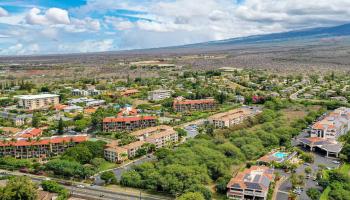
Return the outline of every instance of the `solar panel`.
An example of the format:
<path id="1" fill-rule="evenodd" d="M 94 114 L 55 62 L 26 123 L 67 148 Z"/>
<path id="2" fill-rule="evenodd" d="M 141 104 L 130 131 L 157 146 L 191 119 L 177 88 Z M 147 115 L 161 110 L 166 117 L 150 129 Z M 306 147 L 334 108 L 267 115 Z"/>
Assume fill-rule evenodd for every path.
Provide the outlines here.
<path id="1" fill-rule="evenodd" d="M 261 186 L 257 183 L 247 182 L 245 184 L 248 189 L 261 190 L 262 190 Z"/>
<path id="2" fill-rule="evenodd" d="M 253 180 L 252 182 L 259 182 L 261 176 L 260 175 L 256 175 Z"/>
<path id="3" fill-rule="evenodd" d="M 236 183 L 232 185 L 232 187 L 239 188 L 241 188 L 240 185 L 241 184 Z"/>

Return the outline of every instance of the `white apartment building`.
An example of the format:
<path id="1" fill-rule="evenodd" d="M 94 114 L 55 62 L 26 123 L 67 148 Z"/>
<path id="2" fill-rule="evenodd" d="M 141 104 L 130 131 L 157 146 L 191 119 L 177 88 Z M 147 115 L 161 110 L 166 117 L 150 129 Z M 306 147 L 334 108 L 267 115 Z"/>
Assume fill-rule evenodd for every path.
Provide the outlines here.
<path id="1" fill-rule="evenodd" d="M 148 100 L 156 101 L 161 100 L 168 98 L 172 97 L 171 96 L 171 90 L 156 90 L 148 92 Z"/>
<path id="2" fill-rule="evenodd" d="M 59 104 L 59 95 L 53 94 L 40 94 L 38 95 L 22 95 L 16 96 L 14 97 L 18 99 L 18 106 L 25 109 L 29 110 L 33 110 L 49 108 L 51 106 L 53 106 Z"/>

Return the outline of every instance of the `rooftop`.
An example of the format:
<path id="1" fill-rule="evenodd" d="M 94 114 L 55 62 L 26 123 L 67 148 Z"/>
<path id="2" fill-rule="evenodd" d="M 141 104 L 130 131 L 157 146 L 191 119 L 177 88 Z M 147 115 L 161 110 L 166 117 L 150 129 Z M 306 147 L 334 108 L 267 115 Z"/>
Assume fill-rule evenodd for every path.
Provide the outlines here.
<path id="1" fill-rule="evenodd" d="M 28 100 L 35 99 L 46 98 L 59 97 L 59 95 L 55 94 L 39 94 L 35 95 L 19 95 L 14 97 L 16 98 Z"/>

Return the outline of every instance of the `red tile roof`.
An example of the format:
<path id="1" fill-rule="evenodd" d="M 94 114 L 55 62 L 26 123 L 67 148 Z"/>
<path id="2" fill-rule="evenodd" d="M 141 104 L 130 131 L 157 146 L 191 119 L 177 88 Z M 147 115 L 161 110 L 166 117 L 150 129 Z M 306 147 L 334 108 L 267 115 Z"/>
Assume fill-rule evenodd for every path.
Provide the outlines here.
<path id="1" fill-rule="evenodd" d="M 201 99 L 199 100 L 188 100 L 176 101 L 175 99 L 174 103 L 175 105 L 178 104 L 210 104 L 215 103 L 215 100 L 213 99 Z"/>
<path id="2" fill-rule="evenodd" d="M 135 117 L 119 117 L 115 118 L 109 117 L 103 119 L 104 124 L 105 123 L 112 122 L 129 122 L 133 121 L 148 120 L 154 120 L 157 118 L 153 116 L 137 116 Z"/>
<path id="3" fill-rule="evenodd" d="M 26 139 L 22 139 L 15 141 L 0 141 L 0 146 L 29 146 L 46 145 L 50 143 L 52 144 L 56 144 L 66 142 L 75 142 L 79 143 L 82 142 L 87 141 L 87 136 L 85 135 L 78 135 L 74 136 L 54 136 L 50 138 L 44 138 L 38 141 L 35 140 L 29 141 Z"/>
<path id="4" fill-rule="evenodd" d="M 42 134 L 42 130 L 37 128 L 29 128 L 31 129 L 27 129 L 21 132 L 16 133 L 14 136 L 17 138 L 31 138 L 40 136 Z"/>

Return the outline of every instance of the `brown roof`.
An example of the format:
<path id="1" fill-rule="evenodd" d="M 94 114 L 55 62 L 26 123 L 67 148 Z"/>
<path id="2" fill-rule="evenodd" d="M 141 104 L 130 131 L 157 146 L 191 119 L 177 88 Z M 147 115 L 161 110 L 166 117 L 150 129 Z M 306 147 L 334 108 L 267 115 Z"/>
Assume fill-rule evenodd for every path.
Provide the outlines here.
<path id="1" fill-rule="evenodd" d="M 148 133 L 149 134 L 153 135 L 154 134 L 158 134 L 166 131 L 173 130 L 173 128 L 169 126 L 163 125 L 159 125 L 161 126 L 151 127 L 147 128 L 136 131 L 135 131 L 131 133 L 130 134 L 134 136 L 141 136 Z"/>
<path id="2" fill-rule="evenodd" d="M 174 105 L 181 104 L 211 104 L 215 103 L 215 100 L 213 99 L 200 99 L 198 100 L 184 100 L 180 101 L 176 100 L 174 101 Z"/>
<path id="3" fill-rule="evenodd" d="M 134 149 L 138 147 L 140 147 L 146 142 L 142 141 L 137 141 L 132 143 L 131 143 L 127 145 L 121 146 L 124 148 L 128 150 Z"/>

